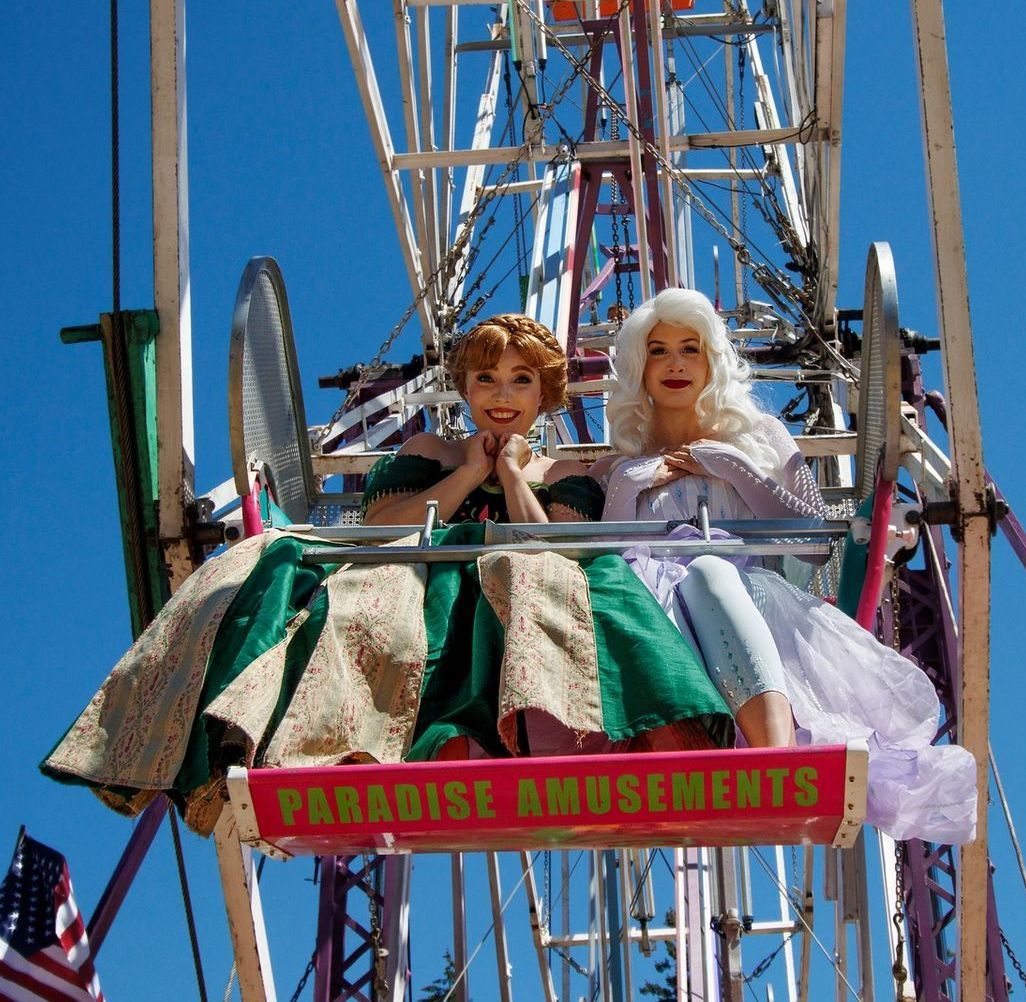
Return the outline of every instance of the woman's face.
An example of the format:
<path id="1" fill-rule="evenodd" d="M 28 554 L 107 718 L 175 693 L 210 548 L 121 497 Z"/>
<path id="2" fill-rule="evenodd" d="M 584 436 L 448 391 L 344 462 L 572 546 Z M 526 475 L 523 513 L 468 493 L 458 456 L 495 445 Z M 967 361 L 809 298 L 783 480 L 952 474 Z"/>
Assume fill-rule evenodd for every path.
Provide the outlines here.
<path id="1" fill-rule="evenodd" d="M 471 419 L 478 429 L 491 431 L 499 436 L 517 434 L 526 436 L 538 416 L 542 398 L 542 386 L 539 371 L 530 366 L 515 348 L 508 346 L 492 368 L 467 371 L 466 388 L 466 400 L 469 406 Z"/>
<path id="2" fill-rule="evenodd" d="M 656 409 L 693 410 L 700 394 L 709 382 L 709 364 L 698 333 L 689 328 L 658 322 L 647 336 L 647 354 L 644 375 L 644 386 Z"/>

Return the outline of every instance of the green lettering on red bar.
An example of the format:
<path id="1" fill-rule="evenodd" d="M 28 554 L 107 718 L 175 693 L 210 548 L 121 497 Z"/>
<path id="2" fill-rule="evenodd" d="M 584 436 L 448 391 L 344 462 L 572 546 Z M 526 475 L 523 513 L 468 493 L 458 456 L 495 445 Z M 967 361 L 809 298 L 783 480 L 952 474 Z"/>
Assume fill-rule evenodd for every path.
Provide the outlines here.
<path id="1" fill-rule="evenodd" d="M 302 805 L 302 797 L 299 791 L 293 788 L 283 788 L 277 791 L 278 798 L 283 824 L 290 826 L 295 825 L 295 815 Z"/>
<path id="2" fill-rule="evenodd" d="M 454 820 L 464 820 L 470 816 L 470 805 L 466 797 L 467 789 L 466 784 L 460 781 L 452 781 L 444 784 L 443 792 L 447 802 L 447 812 L 449 817 Z"/>
<path id="3" fill-rule="evenodd" d="M 492 804 L 493 793 L 492 792 L 492 784 L 490 780 L 474 781 L 473 786 L 475 806 L 478 818 L 493 818 L 496 816 Z"/>
<path id="4" fill-rule="evenodd" d="M 818 770 L 811 766 L 802 766 L 796 770 L 794 779 L 797 790 L 795 797 L 795 801 L 798 806 L 805 807 L 812 807 L 818 802 L 819 796 L 818 786 L 816 784 L 818 777 Z"/>
<path id="5" fill-rule="evenodd" d="M 548 777 L 546 781 L 547 809 L 549 816 L 580 815 L 580 798 L 577 777 L 571 777 L 563 779 Z"/>
<path id="6" fill-rule="evenodd" d="M 440 820 L 441 816 L 437 785 L 431 781 L 426 784 L 425 790 L 428 806 L 429 817 L 433 820 Z"/>
<path id="7" fill-rule="evenodd" d="M 369 784 L 366 789 L 367 809 L 367 819 L 369 823 L 377 823 L 382 821 L 393 822 L 394 817 L 383 786 L 379 784 Z"/>
<path id="8" fill-rule="evenodd" d="M 616 788 L 619 795 L 618 802 L 619 810 L 624 813 L 636 813 L 641 810 L 642 802 L 638 791 L 640 783 L 638 776 L 630 774 L 621 774 L 616 781 Z"/>
<path id="9" fill-rule="evenodd" d="M 727 780 L 730 775 L 730 771 L 722 770 L 714 770 L 711 774 L 711 789 L 712 793 L 711 804 L 714 809 L 728 809 L 733 806 L 728 798 L 731 791 Z"/>
<path id="10" fill-rule="evenodd" d="M 674 811 L 705 810 L 705 791 L 704 776 L 700 773 L 687 773 L 680 772 L 672 774 L 671 782 L 672 806 Z"/>
<path id="11" fill-rule="evenodd" d="M 667 807 L 665 800 L 665 778 L 663 774 L 659 773 L 650 773 L 647 777 L 647 791 L 648 807 L 650 811 L 665 811 Z"/>
<path id="12" fill-rule="evenodd" d="M 533 778 L 526 777 L 520 779 L 518 783 L 518 804 L 517 813 L 518 817 L 541 817 L 543 813 L 540 797 L 536 782 Z"/>
<path id="13" fill-rule="evenodd" d="M 313 786 L 308 788 L 307 797 L 308 818 L 309 824 L 333 824 L 335 820 L 330 808 L 326 793 L 322 787 Z"/>
<path id="14" fill-rule="evenodd" d="M 758 808 L 761 803 L 761 775 L 758 769 L 739 770 L 736 775 L 736 808 L 741 809 Z"/>
<path id="15" fill-rule="evenodd" d="M 626 816 L 715 811 L 744 812 L 769 808 L 807 809 L 822 801 L 820 769 L 811 765 L 717 769 L 650 771 L 640 762 L 636 772 L 576 772 L 569 766 L 564 774 L 517 777 L 515 816 L 529 824 L 531 820 L 563 822 L 621 814 Z M 477 822 L 512 816 L 513 806 L 506 798 L 513 792 L 512 784 L 497 791 L 492 778 L 441 781 L 396 782 L 388 776 L 365 786 L 331 784 L 276 788 L 274 792 L 281 824 L 294 832 L 305 827 L 323 829 L 329 826 L 387 825 L 431 821 Z"/>
<path id="16" fill-rule="evenodd" d="M 335 786 L 334 791 L 339 823 L 343 824 L 362 823 L 363 815 L 359 802 L 359 795 L 357 790 L 350 786 Z"/>
<path id="17" fill-rule="evenodd" d="M 588 811 L 595 815 L 605 815 L 611 810 L 611 784 L 608 776 L 589 776 L 585 777 L 585 794 Z"/>
<path id="18" fill-rule="evenodd" d="M 790 770 L 783 768 L 772 768 L 766 770 L 767 774 L 770 778 L 772 783 L 772 795 L 771 802 L 773 807 L 779 807 L 783 805 L 784 798 L 783 789 L 783 781 Z"/>
<path id="19" fill-rule="evenodd" d="M 396 804 L 396 811 L 400 821 L 417 821 L 421 819 L 423 814 L 420 793 L 416 786 L 409 784 L 397 784 L 394 789 Z"/>

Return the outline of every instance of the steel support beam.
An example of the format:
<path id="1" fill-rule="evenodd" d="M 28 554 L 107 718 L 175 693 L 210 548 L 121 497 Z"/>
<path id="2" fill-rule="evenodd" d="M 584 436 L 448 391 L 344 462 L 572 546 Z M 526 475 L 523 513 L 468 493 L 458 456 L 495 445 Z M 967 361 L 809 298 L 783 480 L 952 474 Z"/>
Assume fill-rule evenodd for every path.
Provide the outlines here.
<path id="1" fill-rule="evenodd" d="M 961 848 L 959 863 L 959 990 L 963 999 L 983 998 L 986 977 L 987 883 L 989 878 L 987 818 L 988 790 L 990 559 L 990 522 L 986 493 L 965 256 L 942 0 L 912 0 L 932 237 L 935 259 L 943 361 L 949 410 L 949 426 L 961 542 L 958 559 L 959 634 L 960 644 L 959 742 L 973 754 L 977 763 L 978 816 L 975 842 Z"/>
<path id="2" fill-rule="evenodd" d="M 269 949 L 264 926 L 259 887 L 253 862 L 253 850 L 241 843 L 235 817 L 227 805 L 219 817 L 214 833 L 223 892 L 240 991 L 244 1002 L 275 1002 L 276 997 Z"/>
<path id="3" fill-rule="evenodd" d="M 753 129 L 670 136 L 666 144 L 671 152 L 684 152 L 691 149 L 711 149 L 750 146 L 761 146 L 821 141 L 825 138 L 821 131 L 814 127 L 800 137 L 797 130 L 788 127 L 776 129 Z M 388 162 L 392 170 L 414 170 L 434 167 L 506 164 L 522 153 L 521 146 L 499 146 L 466 149 L 427 151 L 419 153 L 393 153 Z M 626 140 L 609 140 L 580 143 L 576 148 L 575 155 L 580 160 L 630 156 L 630 142 Z M 564 151 L 556 144 L 544 144 L 532 148 L 522 158 L 523 162 L 549 163 Z"/>
<path id="4" fill-rule="evenodd" d="M 420 295 L 426 280 L 420 265 L 420 253 L 415 236 L 407 202 L 394 161 L 395 153 L 367 39 L 356 0 L 336 0 L 336 7 L 354 69 L 357 84 L 370 129 L 371 137 L 382 172 L 386 191 L 399 238 L 400 248 L 413 294 Z M 417 312 L 422 331 L 422 341 L 426 347 L 433 347 L 435 340 L 434 322 L 426 301 L 422 299 L 418 305 Z"/>
<path id="5" fill-rule="evenodd" d="M 160 332 L 156 340 L 159 505 L 158 530 L 173 592 L 194 569 L 188 537 L 188 509 L 194 499 L 195 458 L 193 416 L 187 165 L 185 0 L 150 0 L 153 262 L 155 308 L 159 317 Z"/>

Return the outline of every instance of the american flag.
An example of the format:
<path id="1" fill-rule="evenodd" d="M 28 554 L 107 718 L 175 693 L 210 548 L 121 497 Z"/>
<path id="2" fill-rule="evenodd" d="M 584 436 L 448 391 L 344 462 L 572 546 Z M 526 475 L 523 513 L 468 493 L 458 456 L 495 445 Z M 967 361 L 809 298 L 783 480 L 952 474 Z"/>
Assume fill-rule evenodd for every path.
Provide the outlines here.
<path id="1" fill-rule="evenodd" d="M 74 901 L 67 862 L 60 853 L 22 834 L 9 870 L 0 887 L 0 999 L 4 1002 L 103 1002 L 103 997 L 90 955 L 85 926 Z"/>

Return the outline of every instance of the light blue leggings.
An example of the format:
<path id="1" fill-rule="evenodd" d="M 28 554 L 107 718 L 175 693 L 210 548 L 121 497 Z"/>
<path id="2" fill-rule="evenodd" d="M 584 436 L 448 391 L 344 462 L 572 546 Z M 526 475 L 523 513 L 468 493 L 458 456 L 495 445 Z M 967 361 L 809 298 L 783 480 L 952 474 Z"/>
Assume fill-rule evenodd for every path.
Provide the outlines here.
<path id="1" fill-rule="evenodd" d="M 687 613 L 687 623 L 676 608 L 675 620 L 684 635 L 691 638 L 702 655 L 710 677 L 733 714 L 752 697 L 771 691 L 785 693 L 784 670 L 775 644 L 766 622 L 755 605 L 735 565 L 719 557 L 704 554 L 689 562 L 687 575 L 676 589 Z"/>

